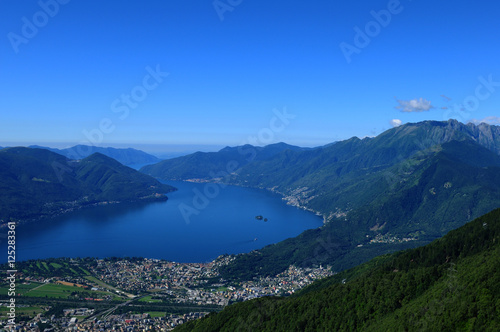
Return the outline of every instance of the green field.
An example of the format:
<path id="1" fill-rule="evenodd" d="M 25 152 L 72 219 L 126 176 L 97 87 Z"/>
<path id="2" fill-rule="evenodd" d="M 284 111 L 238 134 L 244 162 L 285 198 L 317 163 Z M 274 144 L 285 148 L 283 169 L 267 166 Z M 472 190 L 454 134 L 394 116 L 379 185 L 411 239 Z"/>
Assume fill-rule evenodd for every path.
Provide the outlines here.
<path id="1" fill-rule="evenodd" d="M 149 311 L 151 312 L 147 312 L 152 318 L 159 317 L 165 317 L 166 313 L 165 312 L 155 311 Z"/>
<path id="2" fill-rule="evenodd" d="M 38 307 L 34 306 L 36 307 L 16 307 L 16 316 L 26 315 L 27 316 L 34 317 L 35 315 L 44 311 L 42 308 Z M 10 309 L 6 307 L 0 307 L 0 320 L 4 320 L 8 318 L 7 313 Z"/>
<path id="3" fill-rule="evenodd" d="M 140 299 L 139 302 L 156 303 L 158 303 L 163 302 L 161 300 L 157 299 L 153 299 L 151 295 Z"/>
<path id="4" fill-rule="evenodd" d="M 215 290 L 217 292 L 223 292 L 228 290 L 228 288 L 226 287 L 220 287 Z"/>
<path id="5" fill-rule="evenodd" d="M 63 267 L 63 265 L 56 263 L 53 262 L 49 264 L 55 268 L 55 269 L 59 269 L 59 268 Z"/>
<path id="6" fill-rule="evenodd" d="M 33 283 L 30 285 L 16 285 L 16 293 L 20 293 L 22 295 L 30 297 L 39 297 L 56 298 L 60 298 L 65 299 L 72 298 L 72 293 L 76 292 L 86 297 L 99 298 L 103 298 L 108 295 L 113 295 L 107 292 L 101 291 L 92 291 L 77 287 L 73 286 L 69 286 L 56 284 L 40 284 L 34 285 Z M 2 287 L 0 291 L 6 292 L 8 288 Z"/>
<path id="7" fill-rule="evenodd" d="M 82 277 L 90 275 L 90 272 L 81 266 L 78 262 L 74 263 L 69 261 L 66 259 L 51 259 L 47 261 L 38 260 L 34 260 L 23 262 L 17 263 L 18 267 L 18 270 L 22 271 L 26 274 L 35 277 L 43 277 L 47 278 L 56 276 L 61 277 L 67 276 L 72 277 Z"/>
<path id="8" fill-rule="evenodd" d="M 23 295 L 29 291 L 33 289 L 42 285 L 44 285 L 40 283 L 22 284 L 20 284 L 16 283 L 16 295 L 21 294 L 19 295 Z M 6 284 L 4 284 L 0 286 L 0 294 L 8 294 L 8 292 L 9 286 Z"/>
<path id="9" fill-rule="evenodd" d="M 69 286 L 57 284 L 45 284 L 32 282 L 31 284 L 16 284 L 16 295 L 31 297 L 63 298 L 64 299 L 73 298 L 72 293 L 76 292 L 84 296 L 84 297 L 101 298 L 111 295 L 113 300 L 121 300 L 122 298 L 113 293 L 105 291 L 91 291 L 90 289 L 86 289 L 74 286 Z M 8 290 L 9 288 L 7 284 L 0 285 L 0 294 L 8 295 Z"/>
<path id="10" fill-rule="evenodd" d="M 39 297 L 60 298 L 69 298 L 72 292 L 79 291 L 83 291 L 83 289 L 75 287 L 55 284 L 46 284 L 42 286 L 26 293 L 25 292 L 25 296 L 34 297 Z"/>

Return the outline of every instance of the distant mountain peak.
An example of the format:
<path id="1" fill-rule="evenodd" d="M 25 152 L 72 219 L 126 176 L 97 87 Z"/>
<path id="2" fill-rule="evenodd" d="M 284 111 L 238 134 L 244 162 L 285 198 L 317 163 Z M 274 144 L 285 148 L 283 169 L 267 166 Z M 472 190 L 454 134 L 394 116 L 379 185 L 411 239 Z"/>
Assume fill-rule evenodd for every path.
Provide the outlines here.
<path id="1" fill-rule="evenodd" d="M 160 159 L 143 151 L 132 148 L 124 148 L 100 147 L 79 144 L 69 148 L 61 149 L 50 148 L 36 145 L 33 145 L 29 147 L 45 149 L 60 154 L 72 160 L 81 160 L 95 153 L 100 153 L 116 160 L 124 165 L 145 164 L 152 164 L 160 161 Z"/>

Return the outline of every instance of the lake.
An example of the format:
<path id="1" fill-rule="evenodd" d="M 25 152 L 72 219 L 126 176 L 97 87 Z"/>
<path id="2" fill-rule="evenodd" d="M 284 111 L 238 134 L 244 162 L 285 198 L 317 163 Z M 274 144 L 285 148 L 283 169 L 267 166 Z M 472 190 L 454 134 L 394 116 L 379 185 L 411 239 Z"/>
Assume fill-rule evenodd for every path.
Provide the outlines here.
<path id="1" fill-rule="evenodd" d="M 281 197 L 267 191 L 231 186 L 222 188 L 218 185 L 171 181 L 164 181 L 180 190 L 168 194 L 169 200 L 165 202 L 133 204 L 121 204 L 95 207 L 78 211 L 49 220 L 40 221 L 17 227 L 16 232 L 16 261 L 54 257 L 142 257 L 163 259 L 179 262 L 208 262 L 223 254 L 232 254 L 248 252 L 298 235 L 305 230 L 322 226 L 322 218 L 311 213 L 285 204 Z M 6 241 L 1 242 L 2 262 L 6 262 Z M 255 219 L 258 214 L 269 221 Z"/>

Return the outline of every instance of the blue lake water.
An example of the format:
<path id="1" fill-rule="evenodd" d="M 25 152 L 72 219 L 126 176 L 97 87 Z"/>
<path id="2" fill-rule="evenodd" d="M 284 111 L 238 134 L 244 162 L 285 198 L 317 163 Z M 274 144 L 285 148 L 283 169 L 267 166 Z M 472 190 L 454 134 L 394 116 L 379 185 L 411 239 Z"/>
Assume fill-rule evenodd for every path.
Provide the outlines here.
<path id="1" fill-rule="evenodd" d="M 204 262 L 212 260 L 222 254 L 230 254 L 248 252 L 299 234 L 307 229 L 316 228 L 322 225 L 322 219 L 314 214 L 285 204 L 279 196 L 266 191 L 230 186 L 221 189 L 219 185 L 166 181 L 180 190 L 168 194 L 169 200 L 165 202 L 142 204 L 122 204 L 85 209 L 52 219 L 19 226 L 16 230 L 16 261 L 40 258 L 59 257 L 140 257 L 157 258 L 180 262 Z M 5 254 L 0 255 L 2 263 L 6 261 L 6 241 L 2 241 L 1 249 Z M 196 192 L 206 193 L 209 198 L 200 199 Z M 254 218 L 258 215 L 268 218 L 267 222 Z M 190 218 L 183 217 L 182 208 Z"/>

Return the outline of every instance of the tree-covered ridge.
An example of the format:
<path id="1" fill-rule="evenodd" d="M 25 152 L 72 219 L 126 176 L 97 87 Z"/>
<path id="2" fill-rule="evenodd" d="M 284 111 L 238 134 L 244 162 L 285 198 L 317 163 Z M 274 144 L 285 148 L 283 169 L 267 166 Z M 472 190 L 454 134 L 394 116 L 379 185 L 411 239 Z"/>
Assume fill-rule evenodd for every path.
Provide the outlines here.
<path id="1" fill-rule="evenodd" d="M 18 148 L 7 148 L 0 151 L 0 220 L 37 218 L 43 216 L 49 216 L 83 206 L 103 202 L 129 201 L 167 199 L 164 194 L 176 189 L 121 164 L 115 160 L 97 153 L 78 161 L 72 161 L 63 156 L 44 149 Z"/>
<path id="2" fill-rule="evenodd" d="M 396 165 L 392 168 L 367 175 L 351 185 L 324 195 L 315 202 L 323 202 L 318 206 L 311 204 L 314 208 L 326 208 L 337 200 L 346 200 L 353 208 L 342 216 L 337 217 L 320 228 L 307 231 L 296 237 L 263 248 L 255 252 L 240 255 L 229 265 L 220 269 L 226 279 L 248 279 L 255 275 L 277 274 L 292 264 L 305 267 L 320 264 L 332 266 L 335 272 L 353 267 L 378 255 L 423 245 L 461 226 L 467 222 L 500 206 L 500 157 L 493 152 L 469 140 L 464 141 L 453 141 L 436 146 Z M 388 182 L 385 177 L 388 171 L 397 176 L 397 181 Z"/>
<path id="3" fill-rule="evenodd" d="M 178 331 L 386 331 L 417 331 L 424 330 L 447 331 L 498 331 L 500 327 L 500 274 L 496 273 L 500 265 L 500 208 L 465 225 L 428 245 L 383 257 L 314 284 L 289 298 L 263 298 L 229 306 L 220 313 L 210 315 L 204 319 L 179 326 Z"/>
<path id="4" fill-rule="evenodd" d="M 384 182 L 383 189 L 389 184 L 397 182 L 410 170 L 416 157 L 425 158 L 436 147 L 449 142 L 469 140 L 497 154 L 500 150 L 500 127 L 484 125 L 476 126 L 471 124 L 465 125 L 455 121 L 443 122 L 428 121 L 414 124 L 408 124 L 388 130 L 374 138 L 359 139 L 355 137 L 323 148 L 305 151 L 285 151 L 267 160 L 254 162 L 240 168 L 231 183 L 264 188 L 273 188 L 285 194 L 289 194 L 299 188 L 307 188 L 307 206 L 323 207 L 320 212 L 327 214 L 336 208 L 343 210 L 374 198 L 370 196 L 348 204 L 347 200 L 353 200 L 351 188 L 358 196 L 366 184 L 368 176 L 382 173 Z M 327 206 L 321 206 L 323 196 L 337 193 L 341 196 Z"/>

